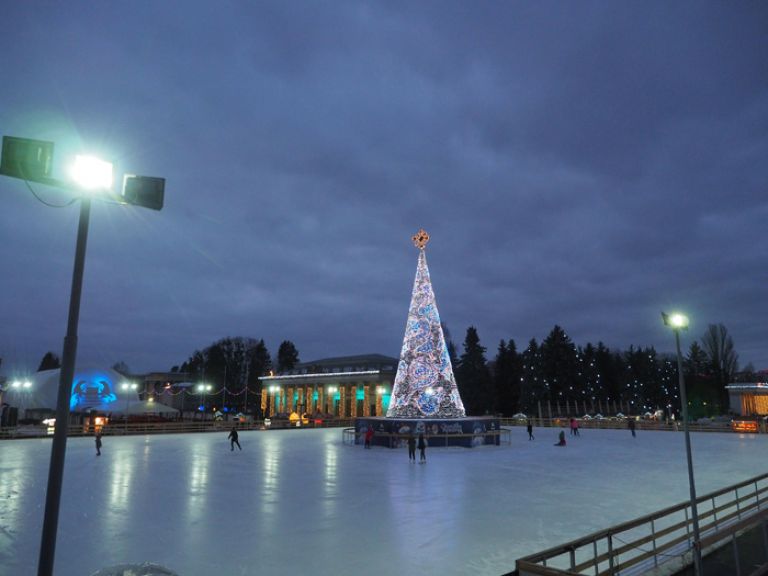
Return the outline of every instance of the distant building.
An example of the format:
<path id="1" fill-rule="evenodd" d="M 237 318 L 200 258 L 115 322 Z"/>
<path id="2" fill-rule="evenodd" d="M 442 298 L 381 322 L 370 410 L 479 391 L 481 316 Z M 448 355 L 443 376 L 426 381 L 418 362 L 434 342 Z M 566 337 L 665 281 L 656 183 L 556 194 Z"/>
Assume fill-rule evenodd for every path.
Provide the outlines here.
<path id="1" fill-rule="evenodd" d="M 341 418 L 364 416 L 385 416 L 387 411 L 398 364 L 397 358 L 376 354 L 330 358 L 297 364 L 294 368 L 278 375 L 261 377 L 261 412 L 266 416 L 272 416 L 278 413 L 328 414 Z"/>
<path id="2" fill-rule="evenodd" d="M 768 382 L 758 382 L 754 383 L 733 383 L 726 386 L 729 394 L 729 402 L 731 411 L 743 416 L 763 416 L 768 415 Z"/>
<path id="3" fill-rule="evenodd" d="M 150 372 L 152 373 L 131 375 L 130 380 L 138 384 L 139 396 L 144 400 L 152 399 L 165 405 L 183 412 L 185 410 L 189 411 L 194 410 L 197 404 L 196 399 L 193 394 L 193 384 L 190 380 L 191 374 L 179 372 Z"/>

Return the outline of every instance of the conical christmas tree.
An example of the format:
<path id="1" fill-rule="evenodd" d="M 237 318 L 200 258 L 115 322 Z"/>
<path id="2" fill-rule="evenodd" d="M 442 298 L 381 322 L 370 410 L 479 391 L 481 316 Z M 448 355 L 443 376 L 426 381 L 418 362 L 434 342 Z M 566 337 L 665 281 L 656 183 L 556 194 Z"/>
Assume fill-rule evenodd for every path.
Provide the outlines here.
<path id="1" fill-rule="evenodd" d="M 404 418 L 457 418 L 466 416 L 453 373 L 430 280 L 424 248 L 430 236 L 421 229 L 413 239 L 420 252 L 404 338 L 387 417 Z"/>

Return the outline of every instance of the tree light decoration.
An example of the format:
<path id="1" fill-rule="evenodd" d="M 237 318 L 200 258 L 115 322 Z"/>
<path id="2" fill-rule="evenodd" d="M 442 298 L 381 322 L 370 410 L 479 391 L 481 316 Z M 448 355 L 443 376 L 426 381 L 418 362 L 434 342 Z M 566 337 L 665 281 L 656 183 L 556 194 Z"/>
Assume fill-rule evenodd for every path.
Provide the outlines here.
<path id="1" fill-rule="evenodd" d="M 424 247 L 429 239 L 429 234 L 421 230 L 412 238 L 419 252 L 416 274 L 400 358 L 387 414 L 388 418 L 459 418 L 465 416 L 465 410 L 457 387 L 443 333 L 428 270 Z"/>

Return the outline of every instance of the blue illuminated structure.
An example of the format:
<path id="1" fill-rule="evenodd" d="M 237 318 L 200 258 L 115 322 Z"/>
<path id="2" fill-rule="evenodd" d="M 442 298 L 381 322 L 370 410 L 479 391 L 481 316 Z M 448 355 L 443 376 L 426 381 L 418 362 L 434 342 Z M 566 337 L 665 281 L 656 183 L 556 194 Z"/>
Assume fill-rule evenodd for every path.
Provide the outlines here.
<path id="1" fill-rule="evenodd" d="M 108 373 L 100 371 L 90 371 L 88 372 L 80 372 L 75 375 L 71 389 L 70 406 L 71 411 L 81 411 L 92 407 L 111 403 L 116 401 L 117 397 L 114 391 L 117 387 Z"/>

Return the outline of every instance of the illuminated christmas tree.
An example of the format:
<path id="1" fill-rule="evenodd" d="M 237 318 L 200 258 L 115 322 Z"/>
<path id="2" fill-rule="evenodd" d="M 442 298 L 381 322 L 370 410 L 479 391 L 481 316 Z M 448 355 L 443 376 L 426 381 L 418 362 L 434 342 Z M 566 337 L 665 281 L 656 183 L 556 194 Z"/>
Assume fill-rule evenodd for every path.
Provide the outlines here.
<path id="1" fill-rule="evenodd" d="M 404 418 L 457 418 L 465 416 L 465 410 L 458 391 L 443 333 L 428 270 L 424 248 L 430 237 L 423 229 L 412 238 L 419 251 L 419 256 L 405 334 L 387 417 Z"/>

